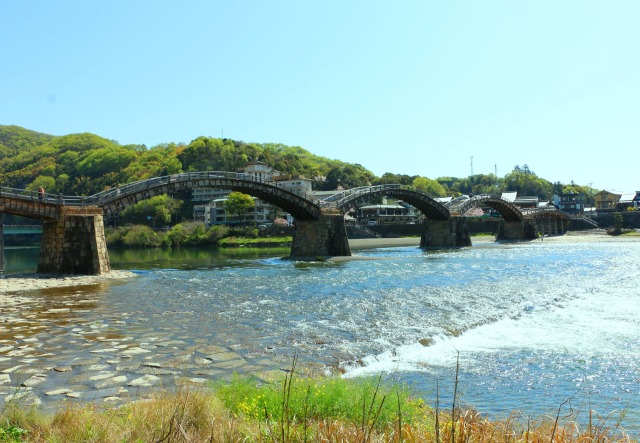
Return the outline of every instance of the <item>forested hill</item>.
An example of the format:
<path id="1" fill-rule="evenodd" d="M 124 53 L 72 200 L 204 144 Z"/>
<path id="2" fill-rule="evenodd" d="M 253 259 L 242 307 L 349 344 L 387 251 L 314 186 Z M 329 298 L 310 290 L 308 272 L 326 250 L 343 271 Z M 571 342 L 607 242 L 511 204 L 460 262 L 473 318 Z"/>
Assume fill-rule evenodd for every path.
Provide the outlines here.
<path id="1" fill-rule="evenodd" d="M 374 174 L 359 165 L 355 165 L 314 155 L 302 148 L 270 143 L 260 144 L 200 136 L 187 145 L 171 143 L 148 148 L 142 145 L 121 145 L 117 142 L 88 133 L 53 136 L 14 126 L 0 126 L 0 182 L 3 186 L 32 189 L 42 186 L 49 192 L 70 195 L 90 195 L 116 185 L 154 177 L 189 171 L 235 171 L 251 161 L 263 161 L 285 174 L 300 174 L 310 178 L 327 177 L 329 181 L 318 186 L 336 186 L 339 180 L 344 186 L 361 186 L 369 184 L 375 179 Z"/>
<path id="2" fill-rule="evenodd" d="M 0 126 L 0 185 L 9 187 L 33 189 L 43 186 L 48 192 L 69 195 L 90 195 L 117 185 L 154 177 L 193 171 L 234 171 L 245 166 L 250 161 L 260 161 L 268 164 L 285 174 L 298 174 L 315 179 L 314 189 L 334 190 L 339 185 L 345 188 L 383 184 L 400 184 L 424 191 L 434 196 L 456 196 L 462 194 L 500 193 L 504 191 L 516 191 L 520 194 L 549 199 L 555 194 L 571 191 L 588 196 L 594 194 L 592 189 L 572 183 L 568 185 L 550 182 L 538 176 L 525 165 L 517 166 L 502 179 L 492 174 L 478 174 L 464 178 L 444 177 L 435 179 L 387 172 L 379 178 L 359 164 L 351 164 L 314 155 L 301 147 L 270 143 L 248 143 L 227 139 L 199 137 L 187 144 L 168 143 L 148 148 L 143 145 L 121 145 L 117 142 L 89 133 L 54 136 L 15 126 Z"/>

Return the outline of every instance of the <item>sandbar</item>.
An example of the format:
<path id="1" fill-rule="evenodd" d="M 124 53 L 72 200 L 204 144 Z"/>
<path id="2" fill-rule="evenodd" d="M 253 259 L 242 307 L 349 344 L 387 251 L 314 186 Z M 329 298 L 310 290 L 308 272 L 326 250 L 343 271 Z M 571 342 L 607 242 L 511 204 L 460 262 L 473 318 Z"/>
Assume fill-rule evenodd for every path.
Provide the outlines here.
<path id="1" fill-rule="evenodd" d="M 91 285 L 114 280 L 133 278 L 137 275 L 127 270 L 112 270 L 101 275 L 54 275 L 30 273 L 28 274 L 7 274 L 4 279 L 0 279 L 0 307 L 10 300 L 15 301 L 15 297 L 8 297 L 4 294 L 34 290 L 87 285 Z"/>

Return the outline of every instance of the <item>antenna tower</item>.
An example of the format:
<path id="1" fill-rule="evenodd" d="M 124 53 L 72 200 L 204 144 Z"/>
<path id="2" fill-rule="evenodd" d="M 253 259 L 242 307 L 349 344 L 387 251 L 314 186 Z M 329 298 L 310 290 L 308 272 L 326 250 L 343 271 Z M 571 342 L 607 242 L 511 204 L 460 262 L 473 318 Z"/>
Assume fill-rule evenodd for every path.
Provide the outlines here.
<path id="1" fill-rule="evenodd" d="M 471 176 L 475 175 L 474 174 L 473 169 L 473 156 L 471 156 L 470 159 L 470 168 Z"/>

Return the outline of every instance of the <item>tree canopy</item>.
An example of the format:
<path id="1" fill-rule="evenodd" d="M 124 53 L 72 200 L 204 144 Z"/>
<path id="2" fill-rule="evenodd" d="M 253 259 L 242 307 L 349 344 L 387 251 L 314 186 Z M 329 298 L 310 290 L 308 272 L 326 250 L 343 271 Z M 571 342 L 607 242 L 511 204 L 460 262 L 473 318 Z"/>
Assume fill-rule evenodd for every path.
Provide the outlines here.
<path id="1" fill-rule="evenodd" d="M 234 215 L 240 219 L 244 216 L 247 211 L 255 206 L 255 203 L 252 196 L 239 192 L 231 192 L 228 196 L 224 204 L 225 210 L 232 215 Z"/>
<path id="2" fill-rule="evenodd" d="M 188 143 L 167 143 L 148 148 L 143 145 L 121 145 L 116 141 L 88 133 L 53 136 L 14 126 L 0 126 L 0 182 L 3 186 L 31 189 L 44 185 L 48 192 L 69 195 L 90 195 L 112 187 L 154 177 L 184 172 L 212 170 L 235 171 L 252 161 L 261 161 L 275 168 L 284 174 L 298 174 L 313 179 L 315 189 L 328 190 L 386 184 L 397 184 L 422 190 L 436 196 L 453 196 L 516 191 L 523 195 L 533 195 L 549 200 L 554 193 L 572 190 L 589 196 L 595 194 L 591 188 L 573 183 L 565 185 L 558 182 L 554 184 L 537 176 L 527 165 L 517 166 L 502 179 L 492 174 L 478 174 L 463 178 L 449 177 L 431 178 L 386 172 L 380 178 L 360 164 L 351 164 L 315 155 L 299 146 L 291 146 L 275 143 L 246 143 L 242 141 L 201 136 Z"/>

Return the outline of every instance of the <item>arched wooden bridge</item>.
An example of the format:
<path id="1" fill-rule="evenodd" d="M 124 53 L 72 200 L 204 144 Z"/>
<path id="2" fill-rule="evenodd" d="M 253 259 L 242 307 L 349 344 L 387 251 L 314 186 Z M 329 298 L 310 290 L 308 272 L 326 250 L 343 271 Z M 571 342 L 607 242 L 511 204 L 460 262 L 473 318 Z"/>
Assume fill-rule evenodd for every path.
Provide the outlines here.
<path id="1" fill-rule="evenodd" d="M 350 255 L 344 222 L 344 213 L 375 198 L 387 196 L 398 198 L 410 204 L 425 215 L 421 246 L 436 248 L 466 246 L 471 244 L 466 222 L 461 215 L 475 206 L 490 206 L 502 214 L 504 225 L 498 236 L 504 239 L 519 240 L 535 237 L 537 227 L 526 221 L 543 218 L 540 212 L 525 213 L 509 202 L 496 195 L 477 196 L 447 207 L 425 193 L 395 185 L 361 187 L 342 191 L 322 201 L 303 193 L 298 193 L 275 182 L 262 180 L 252 175 L 217 171 L 206 171 L 176 174 L 144 180 L 111 189 L 89 196 L 37 195 L 38 192 L 0 187 L 0 216 L 7 213 L 43 221 L 43 239 L 37 272 L 54 273 L 99 274 L 108 271 L 110 267 L 104 234 L 104 218 L 110 218 L 127 207 L 154 196 L 205 187 L 229 189 L 252 195 L 281 208 L 297 219 L 291 254 L 291 258 L 315 258 L 319 256 L 331 256 Z"/>

